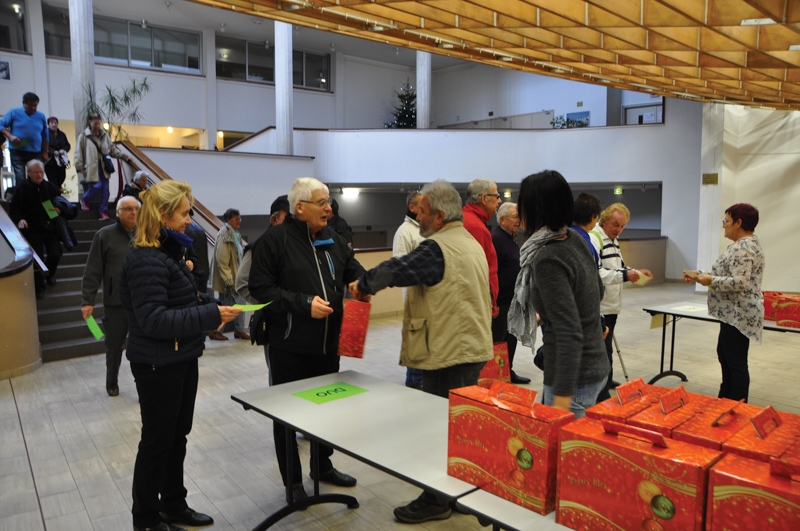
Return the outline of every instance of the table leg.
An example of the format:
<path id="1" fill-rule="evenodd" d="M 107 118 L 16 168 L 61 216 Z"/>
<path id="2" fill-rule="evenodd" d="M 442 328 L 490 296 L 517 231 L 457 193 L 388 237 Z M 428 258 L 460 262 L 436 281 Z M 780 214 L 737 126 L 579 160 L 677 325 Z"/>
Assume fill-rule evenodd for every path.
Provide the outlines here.
<path id="1" fill-rule="evenodd" d="M 669 370 L 665 371 L 664 368 L 665 348 L 666 336 L 666 329 L 668 314 L 663 314 L 662 343 L 661 353 L 660 372 L 649 381 L 648 384 L 653 384 L 662 378 L 669 376 L 676 376 L 685 382 L 689 380 L 682 372 L 674 370 L 674 361 L 675 339 L 677 316 L 672 316 L 671 346 L 670 351 L 670 359 Z"/>
<path id="2" fill-rule="evenodd" d="M 313 471 L 314 481 L 314 491 L 313 495 L 304 500 L 296 502 L 293 499 L 292 487 L 294 483 L 293 479 L 294 473 L 291 456 L 291 445 L 296 444 L 296 432 L 286 428 L 286 456 L 285 454 L 287 475 L 286 496 L 287 505 L 275 512 L 253 529 L 253 531 L 264 531 L 288 515 L 300 510 L 304 510 L 310 506 L 325 503 L 342 503 L 351 509 L 359 508 L 359 503 L 355 497 L 341 494 L 319 494 L 319 463 L 318 440 L 314 439 L 311 440 L 313 458 L 311 467 Z"/>

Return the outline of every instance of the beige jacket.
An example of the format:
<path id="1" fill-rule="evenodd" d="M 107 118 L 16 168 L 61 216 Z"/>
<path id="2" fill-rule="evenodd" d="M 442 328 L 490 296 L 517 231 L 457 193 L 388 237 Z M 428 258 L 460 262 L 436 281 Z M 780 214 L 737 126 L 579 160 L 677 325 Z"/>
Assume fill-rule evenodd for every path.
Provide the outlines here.
<path id="1" fill-rule="evenodd" d="M 464 228 L 462 222 L 456 221 L 447 224 L 429 238 L 439 245 L 444 255 L 445 271 L 442 281 L 433 286 L 419 285 L 408 288 L 404 311 L 400 365 L 425 370 L 434 370 L 456 365 L 487 361 L 493 357 L 493 349 L 491 332 L 492 308 L 488 278 L 488 266 L 485 254 L 481 246 Z"/>
<path id="2" fill-rule="evenodd" d="M 99 180 L 98 173 L 98 164 L 100 160 L 100 154 L 95 145 L 95 141 L 100 147 L 100 152 L 107 154 L 118 159 L 126 157 L 113 143 L 107 133 L 101 129 L 98 136 L 91 135 L 91 129 L 87 127 L 84 131 L 78 138 L 74 156 L 74 164 L 77 171 L 79 172 L 83 171 L 83 180 L 90 182 L 96 182 Z M 103 169 L 106 178 L 110 177 Z"/>
<path id="3" fill-rule="evenodd" d="M 234 292 L 234 286 L 241 258 L 238 251 L 232 231 L 227 225 L 223 225 L 216 238 L 215 251 L 213 265 L 213 275 L 212 288 L 219 293 L 230 292 Z"/>

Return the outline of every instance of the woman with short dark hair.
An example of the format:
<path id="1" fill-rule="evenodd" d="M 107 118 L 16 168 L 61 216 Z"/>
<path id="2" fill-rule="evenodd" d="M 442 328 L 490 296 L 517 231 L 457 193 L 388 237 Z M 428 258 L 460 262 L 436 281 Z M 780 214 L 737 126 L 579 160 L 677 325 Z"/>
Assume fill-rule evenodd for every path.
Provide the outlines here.
<path id="1" fill-rule="evenodd" d="M 740 203 L 727 208 L 723 222 L 724 236 L 734 242 L 717 260 L 710 271 L 687 271 L 682 278 L 688 283 L 696 282 L 708 287 L 708 314 L 720 320 L 720 330 L 717 346 L 717 354 L 722 370 L 722 380 L 718 397 L 735 400 L 748 399 L 750 378 L 747 360 L 750 338 L 760 343 L 763 328 L 764 308 L 761 286 L 765 261 L 765 257 L 758 238 L 754 232 L 759 220 L 758 210 L 750 204 Z"/>
<path id="2" fill-rule="evenodd" d="M 573 197 L 570 187 L 562 175 L 555 171 L 547 170 L 527 177 L 522 181 L 518 203 L 521 224 L 531 236 L 521 248 L 521 267 L 509 313 L 509 331 L 525 345 L 534 347 L 538 313 L 547 330 L 543 338 L 544 368 L 544 404 L 572 411 L 577 418 L 584 416 L 586 408 L 594 404 L 606 381 L 610 369 L 603 341 L 599 308 L 604 288 L 597 271 L 597 266 L 581 236 L 569 228 L 573 220 Z"/>

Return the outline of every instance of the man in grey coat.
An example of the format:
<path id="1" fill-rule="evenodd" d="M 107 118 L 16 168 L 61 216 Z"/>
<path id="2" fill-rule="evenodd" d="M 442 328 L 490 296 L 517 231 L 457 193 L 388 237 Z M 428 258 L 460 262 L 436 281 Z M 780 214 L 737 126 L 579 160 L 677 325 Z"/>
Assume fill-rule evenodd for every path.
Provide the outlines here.
<path id="1" fill-rule="evenodd" d="M 102 228 L 95 234 L 91 245 L 82 283 L 82 313 L 84 320 L 92 315 L 97 292 L 102 281 L 105 337 L 107 374 L 106 379 L 106 388 L 110 397 L 119 395 L 118 374 L 123 350 L 128 332 L 127 316 L 119 296 L 119 278 L 123 262 L 131 246 L 131 241 L 134 233 L 136 216 L 140 206 L 139 200 L 131 196 L 125 196 L 118 200 L 116 213 L 117 219 L 116 223 Z"/>

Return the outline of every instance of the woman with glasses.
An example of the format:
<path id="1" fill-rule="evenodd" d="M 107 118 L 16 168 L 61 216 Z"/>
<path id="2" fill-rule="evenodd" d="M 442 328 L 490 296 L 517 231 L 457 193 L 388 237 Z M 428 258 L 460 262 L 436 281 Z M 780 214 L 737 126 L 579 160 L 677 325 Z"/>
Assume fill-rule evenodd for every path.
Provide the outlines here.
<path id="1" fill-rule="evenodd" d="M 759 221 L 759 211 L 750 204 L 740 203 L 727 208 L 723 222 L 724 236 L 734 242 L 717 260 L 710 271 L 685 271 L 683 278 L 687 283 L 697 282 L 708 288 L 708 314 L 720 320 L 720 329 L 717 346 L 717 354 L 722 370 L 722 380 L 718 397 L 735 400 L 748 399 L 749 385 L 748 354 L 750 339 L 761 342 L 764 313 L 763 297 L 761 288 L 765 259 L 758 237 L 753 233 Z"/>
<path id="2" fill-rule="evenodd" d="M 544 403 L 573 412 L 577 418 L 584 417 L 586 408 L 594 404 L 607 379 L 610 368 L 603 341 L 599 305 L 603 294 L 603 285 L 598 273 L 597 264 L 582 237 L 569 228 L 573 220 L 573 195 L 564 177 L 556 171 L 547 170 L 527 177 L 522 181 L 518 203 L 520 225 L 531 235 L 520 250 L 520 272 L 517 278 L 508 318 L 508 330 L 526 346 L 533 347 L 536 340 L 537 312 L 548 332 L 543 336 L 544 376 Z"/>

